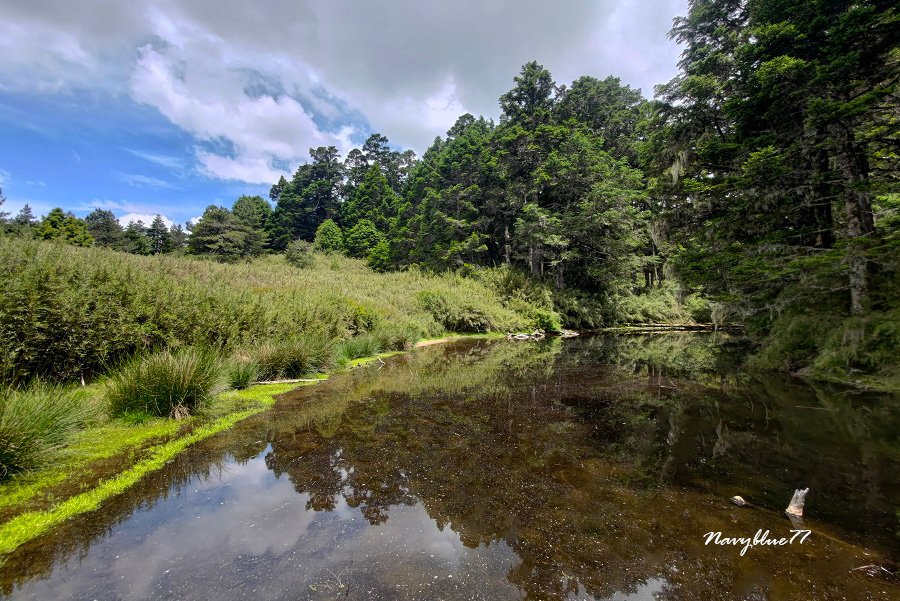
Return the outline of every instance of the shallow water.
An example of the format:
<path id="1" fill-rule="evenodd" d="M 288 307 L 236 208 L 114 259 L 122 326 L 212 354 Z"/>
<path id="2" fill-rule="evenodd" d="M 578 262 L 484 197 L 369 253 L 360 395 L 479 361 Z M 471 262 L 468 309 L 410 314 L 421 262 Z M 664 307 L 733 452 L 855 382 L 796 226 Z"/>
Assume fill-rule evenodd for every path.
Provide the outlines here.
<path id="1" fill-rule="evenodd" d="M 900 464 L 898 399 L 744 373 L 736 366 L 744 350 L 742 342 L 721 335 L 663 334 L 533 342 L 469 341 L 424 349 L 285 395 L 273 409 L 191 449 L 128 492 L 21 548 L 0 568 L 1 596 L 13 599 L 710 599 L 900 599 L 897 581 L 854 568 L 874 564 L 896 570 Z M 781 546 L 754 546 L 740 556 L 740 546 L 704 545 L 706 533 L 720 531 L 724 537 L 752 537 L 759 529 L 781 538 L 793 527 L 781 514 L 795 488 L 808 487 L 804 542 Z M 738 509 L 727 500 L 739 493 L 755 507 Z"/>

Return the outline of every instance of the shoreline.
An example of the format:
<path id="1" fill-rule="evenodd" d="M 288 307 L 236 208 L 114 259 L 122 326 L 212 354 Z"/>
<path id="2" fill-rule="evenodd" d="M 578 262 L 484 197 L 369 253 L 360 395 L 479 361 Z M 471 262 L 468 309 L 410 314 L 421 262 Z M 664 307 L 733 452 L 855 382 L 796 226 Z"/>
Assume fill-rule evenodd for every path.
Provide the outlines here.
<path id="1" fill-rule="evenodd" d="M 486 333 L 482 334 L 453 334 L 439 338 L 420 340 L 407 350 L 388 352 L 352 360 L 343 368 L 314 377 L 277 381 L 257 382 L 242 390 L 227 390 L 216 396 L 219 401 L 240 405 L 221 414 L 199 414 L 181 422 L 161 417 L 138 425 L 107 424 L 79 432 L 78 441 L 64 451 L 62 463 L 17 476 L 0 485 L 0 515 L 7 513 L 0 525 L 0 566 L 6 555 L 72 517 L 98 509 L 104 501 L 123 492 L 194 444 L 231 429 L 241 421 L 270 409 L 277 401 L 276 397 L 301 387 L 316 385 L 343 371 L 368 365 L 389 357 L 409 353 L 419 349 L 467 338 L 500 338 L 503 334 Z M 77 481 L 97 463 L 118 460 L 121 465 L 112 474 L 101 474 L 93 485 L 74 494 L 57 498 L 61 488 L 77 488 Z M 95 445 L 83 440 L 101 431 L 108 436 L 107 444 Z M 16 506 L 23 506 L 23 510 L 16 513 Z"/>

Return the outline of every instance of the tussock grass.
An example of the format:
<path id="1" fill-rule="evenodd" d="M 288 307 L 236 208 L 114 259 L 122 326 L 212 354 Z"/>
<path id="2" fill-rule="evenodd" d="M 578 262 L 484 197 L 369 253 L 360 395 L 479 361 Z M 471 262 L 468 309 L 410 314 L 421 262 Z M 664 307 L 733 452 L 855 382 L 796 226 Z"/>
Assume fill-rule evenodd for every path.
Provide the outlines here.
<path id="1" fill-rule="evenodd" d="M 246 388 L 259 379 L 259 375 L 261 371 L 260 365 L 255 360 L 238 358 L 230 362 L 228 366 L 228 383 L 230 387 L 237 390 L 241 390 Z"/>
<path id="2" fill-rule="evenodd" d="M 220 361 L 214 353 L 189 348 L 176 351 L 166 350 L 149 356 L 133 358 L 109 375 L 101 385 L 101 393 L 110 414 L 116 416 L 131 412 L 142 412 L 158 416 L 175 416 L 194 413 L 209 401 L 222 382 L 222 373 Z"/>
<path id="3" fill-rule="evenodd" d="M 90 422 L 94 421 L 101 413 L 96 405 L 88 401 L 83 391 L 74 388 L 51 385 L 40 382 L 35 382 L 25 389 L 7 389 L 0 391 L 0 479 L 46 465 L 51 461 L 55 453 L 66 441 L 68 437 Z"/>
<path id="4" fill-rule="evenodd" d="M 384 274 L 372 272 L 364 262 L 336 255 L 311 254 L 313 266 L 296 270 L 280 256 L 266 256 L 245 264 L 227 265 L 190 257 L 130 255 L 100 248 L 82 248 L 40 241 L 1 238 L 0 247 L 0 335 L 0 377 L 7 382 L 27 381 L 35 377 L 64 381 L 92 378 L 131 356 L 171 347 L 195 346 L 220 349 L 227 352 L 312 333 L 330 340 L 342 340 L 383 327 L 400 324 L 416 337 L 436 337 L 447 331 L 521 330 L 534 326 L 535 304 L 519 299 L 513 304 L 489 284 L 453 274 L 431 275 L 414 270 Z"/>
<path id="5" fill-rule="evenodd" d="M 320 335 L 306 335 L 283 340 L 263 343 L 251 351 L 253 357 L 258 367 L 258 374 L 261 379 L 270 380 L 286 378 L 297 378 L 311 374 L 329 367 L 332 362 L 333 342 Z"/>

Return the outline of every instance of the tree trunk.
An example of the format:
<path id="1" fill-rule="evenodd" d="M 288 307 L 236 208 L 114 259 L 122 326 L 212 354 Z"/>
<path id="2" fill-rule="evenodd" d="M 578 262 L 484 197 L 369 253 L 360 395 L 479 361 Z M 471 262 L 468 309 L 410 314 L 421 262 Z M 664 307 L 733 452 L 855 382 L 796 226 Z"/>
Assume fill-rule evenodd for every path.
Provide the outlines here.
<path id="1" fill-rule="evenodd" d="M 504 261 L 507 266 L 510 265 L 510 251 L 509 238 L 510 238 L 508 225 L 504 225 L 503 249 L 504 257 Z"/>
<path id="2" fill-rule="evenodd" d="M 839 131 L 840 146 L 837 161 L 844 180 L 844 204 L 847 222 L 847 235 L 850 241 L 847 259 L 851 301 L 851 314 L 856 315 L 863 314 L 868 293 L 867 270 L 867 262 L 862 250 L 856 240 L 874 232 L 874 221 L 868 175 L 868 164 L 864 150 L 854 141 L 852 131 L 842 127 Z"/>

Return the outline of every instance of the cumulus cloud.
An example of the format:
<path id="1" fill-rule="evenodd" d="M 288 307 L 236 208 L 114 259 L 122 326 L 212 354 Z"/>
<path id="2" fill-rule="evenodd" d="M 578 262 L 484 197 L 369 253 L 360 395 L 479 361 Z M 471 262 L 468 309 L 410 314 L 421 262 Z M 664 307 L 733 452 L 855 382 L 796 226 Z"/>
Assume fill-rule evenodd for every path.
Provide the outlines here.
<path id="1" fill-rule="evenodd" d="M 453 3 L 424 3 L 419 0 L 361 0 L 338 2 L 319 0 L 273 0 L 262 5 L 240 1 L 161 0 L 152 4 L 90 0 L 73 10 L 65 0 L 37 0 L 0 5 L 0 89 L 59 91 L 71 88 L 103 89 L 151 106 L 197 139 L 196 157 L 200 171 L 213 178 L 267 184 L 283 172 L 277 166 L 305 160 L 308 147 L 333 144 L 343 150 L 370 130 L 384 132 L 395 144 L 421 151 L 465 112 L 497 117 L 497 97 L 512 86 L 512 78 L 524 63 L 535 58 L 549 68 L 560 84 L 582 75 L 617 75 L 650 96 L 653 86 L 673 77 L 679 48 L 665 37 L 673 17 L 686 11 L 686 0 L 624 1 L 604 0 L 560 5 L 540 0 L 458 0 Z"/>
<path id="2" fill-rule="evenodd" d="M 121 216 L 117 217 L 118 222 L 124 227 L 133 222 L 142 222 L 145 226 L 149 226 L 154 221 L 156 214 L 128 213 Z M 161 215 L 162 219 L 166 226 L 170 228 L 174 225 L 173 221 L 164 215 Z"/>

